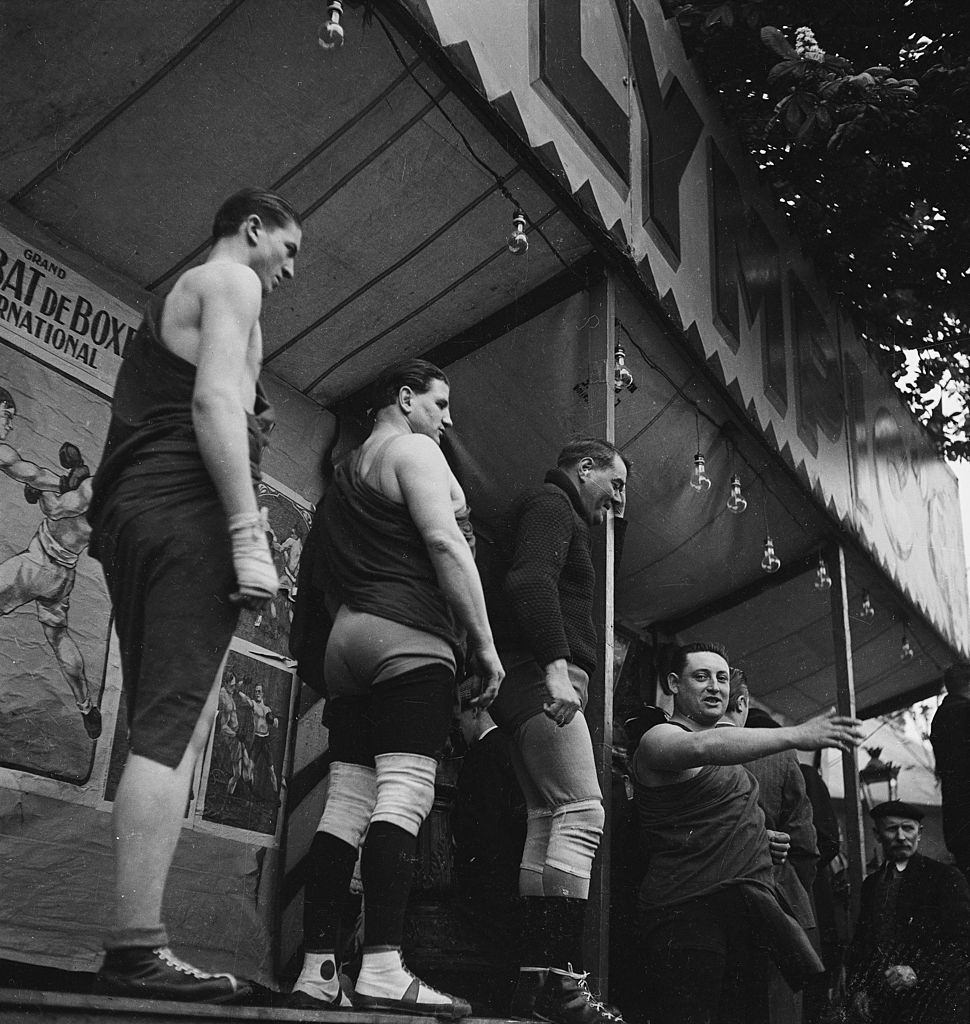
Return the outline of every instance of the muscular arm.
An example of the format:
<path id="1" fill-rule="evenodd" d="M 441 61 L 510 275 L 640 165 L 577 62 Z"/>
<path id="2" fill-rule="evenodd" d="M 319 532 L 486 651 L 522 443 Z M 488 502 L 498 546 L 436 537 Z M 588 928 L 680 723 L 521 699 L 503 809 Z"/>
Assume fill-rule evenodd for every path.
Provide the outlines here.
<path id="1" fill-rule="evenodd" d="M 823 715 L 797 726 L 772 729 L 737 729 L 723 728 L 689 732 L 671 724 L 661 724 L 648 731 L 640 741 L 638 761 L 650 769 L 669 772 L 684 771 L 708 765 L 742 764 L 760 757 L 790 749 L 821 749 L 825 747 L 848 749 L 856 745 L 861 735 L 861 723 L 854 719 Z"/>
<path id="2" fill-rule="evenodd" d="M 416 434 L 403 437 L 393 443 L 394 470 L 406 507 L 428 550 L 440 587 L 466 630 L 474 646 L 479 649 L 493 646 L 491 629 L 488 621 L 480 578 L 470 549 L 457 523 L 452 505 L 450 473 L 443 454 L 431 438 Z"/>
<path id="3" fill-rule="evenodd" d="M 7 476 L 19 483 L 28 484 L 40 491 L 47 491 L 60 492 L 60 475 L 22 458 L 16 450 L 7 444 L 0 444 L 0 470 Z"/>
<path id="4" fill-rule="evenodd" d="M 246 410 L 246 402 L 254 387 L 253 373 L 249 356 L 250 338 L 257 325 L 261 306 L 261 287 L 258 278 L 248 267 L 226 263 L 214 269 L 201 286 L 200 340 L 192 408 L 192 416 L 202 460 L 214 484 L 227 516 L 258 512 L 250 474 Z"/>

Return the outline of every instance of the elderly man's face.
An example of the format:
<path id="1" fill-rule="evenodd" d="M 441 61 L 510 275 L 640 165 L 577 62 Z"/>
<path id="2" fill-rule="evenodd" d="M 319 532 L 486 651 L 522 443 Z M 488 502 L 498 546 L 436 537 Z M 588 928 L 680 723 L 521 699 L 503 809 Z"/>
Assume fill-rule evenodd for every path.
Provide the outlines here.
<path id="1" fill-rule="evenodd" d="M 890 815 L 879 819 L 876 823 L 875 830 L 877 838 L 881 845 L 886 859 L 895 862 L 904 862 L 916 853 L 921 836 L 921 826 L 918 822 L 910 818 Z"/>

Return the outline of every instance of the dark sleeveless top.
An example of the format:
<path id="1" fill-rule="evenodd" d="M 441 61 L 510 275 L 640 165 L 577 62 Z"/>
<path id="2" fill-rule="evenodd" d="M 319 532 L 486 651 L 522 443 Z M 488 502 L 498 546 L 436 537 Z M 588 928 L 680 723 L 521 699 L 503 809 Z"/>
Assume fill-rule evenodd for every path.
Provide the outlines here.
<path id="1" fill-rule="evenodd" d="M 162 345 L 159 330 L 162 301 L 155 299 L 128 345 L 116 380 L 109 428 L 103 455 L 93 479 L 93 496 L 87 516 L 93 530 L 89 551 L 97 558 L 97 537 L 108 507 L 126 517 L 193 501 L 219 501 L 215 487 L 201 457 L 192 419 L 192 399 L 195 383 L 196 367 Z M 256 409 L 247 415 L 251 477 L 255 485 L 259 480 L 259 463 L 274 418 L 264 393 L 257 382 Z"/>
<path id="2" fill-rule="evenodd" d="M 638 816 L 640 846 L 649 864 L 640 889 L 639 904 L 644 910 L 668 906 L 742 882 L 754 882 L 773 889 L 771 861 L 767 843 L 764 816 L 757 802 L 758 784 L 742 765 L 707 765 L 691 778 L 656 787 L 647 787 L 634 778 L 634 797 Z"/>
<path id="3" fill-rule="evenodd" d="M 355 450 L 335 468 L 334 478 L 322 502 L 322 516 L 316 539 L 318 546 L 313 577 L 323 583 L 332 615 L 342 603 L 354 610 L 373 614 L 439 636 L 451 644 L 460 659 L 462 632 L 441 589 L 425 543 L 405 506 L 389 499 L 359 477 L 360 449 Z M 459 523 L 468 540 L 467 516 L 459 516 Z"/>

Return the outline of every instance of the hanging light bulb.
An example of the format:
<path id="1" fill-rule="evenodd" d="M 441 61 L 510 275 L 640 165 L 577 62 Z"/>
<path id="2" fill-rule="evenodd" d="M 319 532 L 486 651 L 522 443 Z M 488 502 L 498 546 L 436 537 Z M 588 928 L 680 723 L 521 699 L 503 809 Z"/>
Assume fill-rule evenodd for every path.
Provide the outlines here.
<path id="1" fill-rule="evenodd" d="M 748 503 L 742 494 L 740 476 L 736 473 L 732 475 L 730 482 L 730 495 L 726 506 L 728 510 L 734 514 L 739 515 L 745 511 Z"/>
<path id="2" fill-rule="evenodd" d="M 914 651 L 910 643 L 906 633 L 906 627 L 904 626 L 900 652 L 900 661 L 906 662 L 913 659 L 915 655 Z"/>
<path id="3" fill-rule="evenodd" d="M 875 611 L 871 601 L 870 595 L 868 590 L 864 590 L 860 610 L 860 618 L 867 621 L 871 621 L 875 615 Z"/>
<path id="4" fill-rule="evenodd" d="M 694 464 L 692 472 L 690 484 L 693 489 L 699 492 L 709 490 L 711 486 L 711 481 L 706 474 L 706 465 L 704 456 L 698 451 L 695 455 L 693 461 Z"/>
<path id="5" fill-rule="evenodd" d="M 528 238 L 525 232 L 526 224 L 526 219 L 520 210 L 516 210 L 515 214 L 512 221 L 512 233 L 507 239 L 507 245 L 509 252 L 515 255 L 520 255 L 526 253 L 529 247 L 529 243 Z"/>
<path id="6" fill-rule="evenodd" d="M 822 554 L 820 550 L 819 554 L 816 578 L 813 588 L 820 592 L 828 590 L 832 587 L 832 581 Z"/>
<path id="7" fill-rule="evenodd" d="M 761 567 L 765 572 L 770 573 L 776 572 L 780 569 L 781 565 L 780 559 L 776 556 L 772 539 L 770 535 L 766 535 L 763 556 L 761 563 Z"/>
<path id="8" fill-rule="evenodd" d="M 339 0 L 332 0 L 328 7 L 328 18 L 320 27 L 318 34 L 318 42 L 323 49 L 330 50 L 341 47 L 344 42 L 344 31 L 340 22 L 343 11 L 343 3 Z"/>
<path id="9" fill-rule="evenodd" d="M 625 352 L 621 344 L 617 342 L 615 349 L 614 386 L 615 391 L 621 391 L 625 389 L 633 389 L 634 385 L 634 376 L 625 363 Z"/>
<path id="10" fill-rule="evenodd" d="M 706 473 L 706 465 L 705 458 L 700 449 L 699 416 L 695 406 L 695 431 L 697 446 L 691 478 L 690 485 L 695 491 L 702 492 L 709 490 L 711 486 L 711 482 Z"/>

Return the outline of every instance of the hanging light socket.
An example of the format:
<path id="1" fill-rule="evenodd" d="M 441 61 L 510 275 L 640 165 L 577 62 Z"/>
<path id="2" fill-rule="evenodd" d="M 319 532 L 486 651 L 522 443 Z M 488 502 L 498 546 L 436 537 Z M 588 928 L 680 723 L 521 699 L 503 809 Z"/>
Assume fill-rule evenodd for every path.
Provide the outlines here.
<path id="1" fill-rule="evenodd" d="M 616 343 L 615 348 L 614 389 L 618 392 L 626 389 L 633 390 L 635 386 L 634 378 L 632 373 L 626 365 L 625 360 L 626 355 L 625 351 L 620 343 Z"/>
<path id="2" fill-rule="evenodd" d="M 318 35 L 318 42 L 323 49 L 330 50 L 342 47 L 344 40 L 344 32 L 341 22 L 343 11 L 343 3 L 339 0 L 332 0 L 328 6 L 328 18 L 320 27 Z"/>
<path id="3" fill-rule="evenodd" d="M 821 552 L 819 552 L 818 563 L 815 582 L 814 583 L 814 589 L 821 592 L 831 589 L 832 585 L 832 580 L 829 574 L 825 561 Z"/>
<path id="4" fill-rule="evenodd" d="M 520 210 L 516 210 L 515 214 L 512 221 L 512 233 L 507 239 L 507 245 L 509 252 L 515 255 L 521 255 L 528 251 L 529 245 L 529 241 L 525 231 L 526 227 L 526 219 Z"/>
<path id="5" fill-rule="evenodd" d="M 690 483 L 690 485 L 695 491 L 702 492 L 709 490 L 711 486 L 711 481 L 706 474 L 706 466 L 705 459 L 702 453 L 698 451 L 695 455 L 693 461 L 694 462 Z"/>
<path id="6" fill-rule="evenodd" d="M 871 601 L 871 598 L 868 590 L 864 590 L 859 614 L 861 619 L 867 621 L 871 621 L 875 615 L 875 611 Z"/>
<path id="7" fill-rule="evenodd" d="M 764 545 L 763 557 L 761 563 L 761 568 L 768 573 L 775 573 L 781 568 L 781 562 L 775 553 L 773 541 L 770 535 L 766 535 Z"/>
<path id="8" fill-rule="evenodd" d="M 742 493 L 740 476 L 736 473 L 732 475 L 730 482 L 730 494 L 726 506 L 729 511 L 736 515 L 740 515 L 746 510 L 748 503 Z"/>

